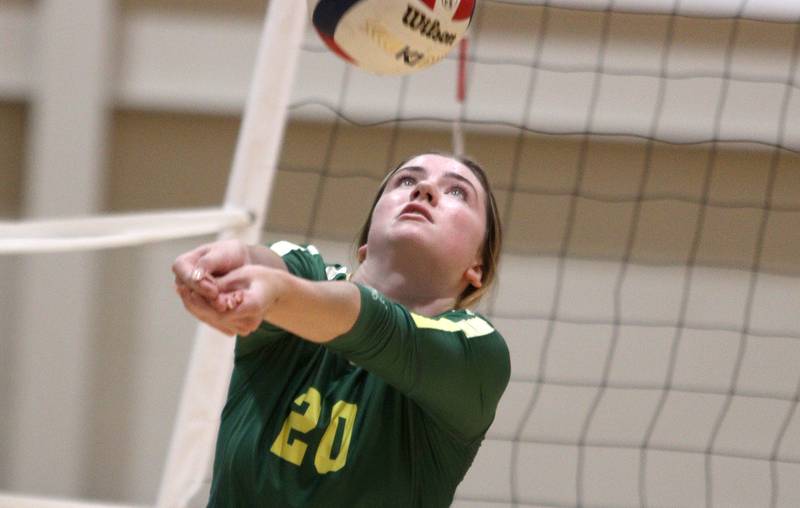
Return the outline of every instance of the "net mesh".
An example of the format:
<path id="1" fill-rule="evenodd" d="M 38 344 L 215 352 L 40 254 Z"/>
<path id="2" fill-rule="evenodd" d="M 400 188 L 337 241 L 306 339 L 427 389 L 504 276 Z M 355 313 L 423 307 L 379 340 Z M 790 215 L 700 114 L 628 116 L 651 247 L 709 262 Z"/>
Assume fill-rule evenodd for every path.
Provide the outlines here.
<path id="1" fill-rule="evenodd" d="M 796 413 L 800 386 L 800 321 L 796 318 L 800 212 L 800 126 L 795 122 L 799 25 L 743 18 L 753 6 L 746 1 L 729 2 L 728 17 L 687 17 L 678 0 L 658 15 L 615 11 L 582 11 L 516 2 L 483 1 L 472 23 L 465 103 L 455 100 L 456 54 L 426 72 L 403 78 L 372 77 L 340 64 L 312 39 L 307 39 L 301 65 L 320 69 L 328 80 L 298 83 L 292 106 L 295 122 L 318 121 L 318 139 L 290 127 L 279 184 L 308 175 L 313 181 L 309 213 L 298 228 L 279 224 L 280 196 L 272 206 L 272 228 L 313 241 L 347 242 L 363 212 L 336 209 L 335 200 L 346 194 L 356 210 L 364 210 L 384 170 L 415 151 L 450 148 L 449 125 L 457 120 L 466 135 L 465 151 L 488 167 L 500 202 L 508 240 L 498 286 L 480 307 L 507 337 L 512 354 L 512 380 L 480 455 L 458 492 L 456 506 L 791 506 L 800 500 L 793 478 L 800 472 L 800 422 Z M 319 145 L 317 155 L 292 156 L 291 144 Z M 356 151 L 360 165 L 342 155 Z"/>

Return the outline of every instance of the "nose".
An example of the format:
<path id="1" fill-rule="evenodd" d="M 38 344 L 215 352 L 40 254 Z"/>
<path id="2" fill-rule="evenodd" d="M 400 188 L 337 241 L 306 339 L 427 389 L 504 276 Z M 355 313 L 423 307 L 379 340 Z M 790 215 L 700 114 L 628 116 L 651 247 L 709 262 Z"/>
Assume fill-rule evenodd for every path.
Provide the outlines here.
<path id="1" fill-rule="evenodd" d="M 436 206 L 439 198 L 438 191 L 436 187 L 426 180 L 423 180 L 418 182 L 411 194 L 411 200 L 423 199 L 429 202 L 430 206 Z"/>

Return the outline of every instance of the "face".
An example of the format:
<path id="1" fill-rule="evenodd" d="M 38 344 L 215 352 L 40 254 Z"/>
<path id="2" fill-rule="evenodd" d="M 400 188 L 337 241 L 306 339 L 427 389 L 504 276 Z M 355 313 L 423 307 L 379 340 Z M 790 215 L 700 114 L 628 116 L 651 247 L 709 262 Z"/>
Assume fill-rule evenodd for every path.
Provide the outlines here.
<path id="1" fill-rule="evenodd" d="M 434 266 L 452 267 L 454 277 L 463 275 L 468 283 L 479 287 L 481 279 L 481 249 L 486 231 L 486 195 L 480 182 L 471 170 L 458 161 L 441 155 L 425 154 L 408 161 L 390 177 L 373 211 L 367 244 L 360 252 L 361 256 L 376 253 L 385 248 L 410 248 L 409 252 L 420 256 L 419 263 L 432 262 Z"/>

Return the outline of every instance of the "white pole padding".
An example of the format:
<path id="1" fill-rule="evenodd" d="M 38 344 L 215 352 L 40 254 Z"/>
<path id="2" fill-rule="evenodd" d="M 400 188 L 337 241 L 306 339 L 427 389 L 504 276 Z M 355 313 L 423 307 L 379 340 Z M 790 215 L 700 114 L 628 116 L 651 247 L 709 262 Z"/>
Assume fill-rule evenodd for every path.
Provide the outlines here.
<path id="1" fill-rule="evenodd" d="M 159 241 L 218 233 L 224 230 L 245 229 L 251 222 L 251 215 L 244 209 L 203 208 L 199 209 L 81 217 L 70 219 L 15 221 L 0 221 L 0 254 L 79 251 L 134 246 Z"/>
<path id="2" fill-rule="evenodd" d="M 248 228 L 221 237 L 236 237 L 248 243 L 259 242 L 281 146 L 295 72 L 307 21 L 307 3 L 294 0 L 270 0 L 268 7 L 252 80 L 225 200 L 225 208 L 245 209 L 251 212 L 253 221 Z M 205 325 L 200 325 L 197 332 L 156 505 L 167 508 L 182 508 L 186 506 L 206 506 L 214 453 L 222 409 L 225 403 L 232 367 L 234 341 Z"/>
<path id="3" fill-rule="evenodd" d="M 41 497 L 22 496 L 9 494 L 0 494 L 0 508 L 146 508 L 142 505 L 113 504 L 89 501 L 81 501 L 73 499 L 61 499 Z"/>

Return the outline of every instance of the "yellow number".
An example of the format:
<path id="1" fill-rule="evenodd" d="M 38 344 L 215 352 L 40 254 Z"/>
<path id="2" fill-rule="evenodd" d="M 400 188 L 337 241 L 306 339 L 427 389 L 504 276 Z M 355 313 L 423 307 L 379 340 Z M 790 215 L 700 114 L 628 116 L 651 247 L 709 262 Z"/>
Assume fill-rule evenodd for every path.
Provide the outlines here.
<path id="1" fill-rule="evenodd" d="M 297 397 L 294 402 L 298 407 L 307 404 L 302 413 L 293 410 L 285 420 L 280 432 L 271 446 L 270 451 L 285 460 L 300 467 L 309 445 L 296 437 L 292 437 L 293 431 L 305 434 L 316 428 L 319 421 L 321 410 L 321 395 L 315 388 L 310 387 L 307 392 Z M 350 444 L 357 411 L 357 405 L 343 401 L 339 401 L 334 404 L 328 426 L 320 442 L 315 455 L 314 464 L 318 473 L 323 474 L 340 470 L 345 465 Z M 335 457 L 331 456 L 342 419 L 344 427 L 341 433 L 341 441 Z"/>
<path id="2" fill-rule="evenodd" d="M 298 466 L 301 464 L 308 445 L 299 439 L 291 437 L 292 429 L 304 434 L 315 428 L 319 420 L 321 405 L 321 396 L 317 390 L 312 387 L 305 393 L 295 399 L 294 403 L 300 407 L 305 401 L 308 405 L 303 413 L 292 411 L 285 421 L 279 434 L 271 446 L 270 451 L 280 457 Z"/>
<path id="3" fill-rule="evenodd" d="M 319 445 L 314 462 L 317 472 L 321 474 L 337 471 L 345 465 L 348 452 L 357 410 L 357 405 L 342 401 L 338 401 L 334 406 L 331 415 L 331 420 Z M 336 457 L 332 457 L 332 450 L 341 420 L 344 420 L 344 428 L 342 434 L 341 443 Z"/>

